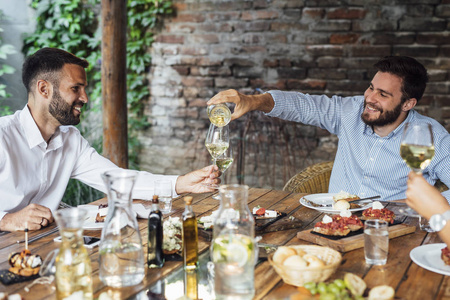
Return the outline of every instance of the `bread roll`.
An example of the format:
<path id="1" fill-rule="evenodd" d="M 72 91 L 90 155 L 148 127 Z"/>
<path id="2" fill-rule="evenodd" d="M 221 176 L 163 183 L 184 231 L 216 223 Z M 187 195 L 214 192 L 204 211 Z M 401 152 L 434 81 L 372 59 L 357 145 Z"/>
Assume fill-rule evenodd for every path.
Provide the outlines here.
<path id="1" fill-rule="evenodd" d="M 306 252 L 302 249 L 298 248 L 296 249 L 297 255 L 298 255 L 302 257 L 306 254 L 308 253 Z"/>
<path id="2" fill-rule="evenodd" d="M 286 260 L 285 259 L 293 255 L 296 255 L 297 253 L 294 249 L 286 246 L 282 246 L 277 249 L 273 256 L 273 261 L 278 264 L 284 264 L 282 263 Z"/>
<path id="3" fill-rule="evenodd" d="M 312 254 L 307 254 L 303 256 L 303 258 L 306 262 L 307 261 L 309 267 L 321 267 L 325 266 L 325 264 L 321 259 L 316 256 Z"/>
<path id="4" fill-rule="evenodd" d="M 307 267 L 308 265 L 307 261 L 298 255 L 293 255 L 288 257 L 284 260 L 283 265 L 289 267 Z"/>
<path id="5" fill-rule="evenodd" d="M 333 208 L 336 210 L 348 210 L 350 208 L 350 204 L 345 200 L 340 200 L 335 203 L 334 202 Z"/>

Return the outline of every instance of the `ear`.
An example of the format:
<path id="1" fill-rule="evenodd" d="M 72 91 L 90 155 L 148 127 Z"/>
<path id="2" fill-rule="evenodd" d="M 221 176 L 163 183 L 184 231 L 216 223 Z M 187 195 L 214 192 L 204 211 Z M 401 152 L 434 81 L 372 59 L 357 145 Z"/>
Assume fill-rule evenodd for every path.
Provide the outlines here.
<path id="1" fill-rule="evenodd" d="M 51 97 L 52 87 L 51 83 L 45 80 L 38 80 L 36 84 L 36 93 L 42 97 L 46 99 L 52 98 Z"/>
<path id="2" fill-rule="evenodd" d="M 407 100 L 403 103 L 402 108 L 403 111 L 408 111 L 415 107 L 417 103 L 417 99 L 415 98 L 411 98 Z"/>

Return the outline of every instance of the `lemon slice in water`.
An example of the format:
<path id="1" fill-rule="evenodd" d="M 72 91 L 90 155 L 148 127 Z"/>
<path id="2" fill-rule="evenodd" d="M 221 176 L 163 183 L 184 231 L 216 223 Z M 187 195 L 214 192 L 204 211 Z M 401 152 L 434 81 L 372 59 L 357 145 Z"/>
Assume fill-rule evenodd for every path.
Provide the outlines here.
<path id="1" fill-rule="evenodd" d="M 213 247 L 213 260 L 218 263 L 222 262 L 235 264 L 241 267 L 245 265 L 252 256 L 253 250 L 253 242 L 251 238 L 247 236 L 238 234 L 223 234 L 225 235 L 220 235 L 214 240 Z"/>

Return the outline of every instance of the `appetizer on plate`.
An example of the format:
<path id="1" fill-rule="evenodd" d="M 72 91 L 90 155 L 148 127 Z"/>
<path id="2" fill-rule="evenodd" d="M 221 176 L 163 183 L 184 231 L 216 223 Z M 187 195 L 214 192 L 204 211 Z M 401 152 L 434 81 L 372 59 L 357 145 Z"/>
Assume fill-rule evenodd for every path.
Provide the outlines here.
<path id="1" fill-rule="evenodd" d="M 360 199 L 360 197 L 341 190 L 341 191 L 333 196 L 333 200 L 336 202 L 340 200 L 346 200 L 347 202 L 349 201 L 356 200 Z"/>
<path id="2" fill-rule="evenodd" d="M 379 219 L 384 220 L 391 224 L 395 223 L 394 222 L 395 216 L 394 212 L 391 211 L 386 208 L 378 201 L 374 201 L 371 208 L 369 208 L 363 211 L 361 219 L 364 220 L 375 219 Z"/>
<path id="3" fill-rule="evenodd" d="M 38 274 L 40 267 L 42 264 L 42 258 L 36 254 L 32 255 L 29 249 L 25 249 L 24 251 L 11 253 L 9 256 L 9 264 L 12 266 L 9 269 L 10 272 L 18 275 L 27 277 L 32 276 Z"/>
<path id="4" fill-rule="evenodd" d="M 450 265 L 450 251 L 448 247 L 446 247 L 441 250 L 441 257 L 444 262 L 446 265 Z"/>
<path id="5" fill-rule="evenodd" d="M 347 236 L 350 232 L 360 230 L 363 226 L 362 222 L 356 215 L 352 215 L 349 211 L 341 211 L 341 215 L 335 215 L 332 217 L 325 215 L 322 221 L 315 224 L 313 231 L 321 234 L 333 236 Z"/>
<path id="6" fill-rule="evenodd" d="M 258 219 L 263 218 L 275 218 L 282 214 L 277 210 L 267 210 L 264 208 L 258 205 L 259 206 L 254 207 L 252 211 L 253 215 Z"/>
<path id="7" fill-rule="evenodd" d="M 163 252 L 167 255 L 179 253 L 181 254 L 183 241 L 182 240 L 182 223 L 179 217 L 170 217 L 163 222 Z"/>

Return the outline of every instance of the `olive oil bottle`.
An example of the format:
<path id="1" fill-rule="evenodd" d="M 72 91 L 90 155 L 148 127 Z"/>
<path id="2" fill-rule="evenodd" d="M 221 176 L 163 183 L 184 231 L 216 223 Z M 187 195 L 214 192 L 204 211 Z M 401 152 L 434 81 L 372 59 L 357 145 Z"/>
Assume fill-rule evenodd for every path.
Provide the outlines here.
<path id="1" fill-rule="evenodd" d="M 162 214 L 159 208 L 159 200 L 157 195 L 154 195 L 152 201 L 152 208 L 149 215 L 148 220 L 148 252 L 147 256 L 148 268 L 160 268 L 164 265 L 163 242 L 163 219 Z"/>
<path id="2" fill-rule="evenodd" d="M 192 208 L 192 203 L 193 197 L 189 196 L 184 197 L 185 206 L 185 210 L 182 215 L 182 230 L 183 250 L 183 254 L 184 268 L 187 270 L 192 270 L 197 268 L 198 258 L 198 235 L 197 220 Z"/>

